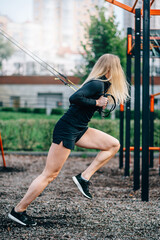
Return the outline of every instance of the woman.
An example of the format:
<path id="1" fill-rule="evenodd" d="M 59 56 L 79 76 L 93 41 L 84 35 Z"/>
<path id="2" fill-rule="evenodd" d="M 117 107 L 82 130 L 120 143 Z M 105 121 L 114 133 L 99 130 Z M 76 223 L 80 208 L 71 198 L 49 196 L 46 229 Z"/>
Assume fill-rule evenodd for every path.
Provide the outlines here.
<path id="1" fill-rule="evenodd" d="M 112 94 L 115 98 L 117 103 L 122 103 L 128 98 L 128 92 L 127 83 L 118 57 L 111 54 L 105 54 L 100 57 L 94 66 L 90 74 L 79 90 L 78 90 L 69 98 L 70 106 L 68 110 L 57 123 L 54 129 L 53 136 L 53 142 L 50 147 L 45 167 L 43 171 L 31 184 L 27 192 L 23 198 L 11 212 L 8 216 L 13 220 L 23 225 L 37 225 L 32 218 L 26 214 L 26 210 L 30 203 L 46 188 L 48 184 L 56 178 L 68 157 L 72 149 L 74 149 L 74 145 L 85 148 L 92 149 L 99 149 L 100 151 L 88 168 L 78 175 L 73 177 L 74 182 L 83 195 L 89 199 L 93 198 L 92 197 L 89 191 L 89 181 L 91 177 L 96 171 L 107 163 L 116 153 L 119 149 L 120 145 L 118 140 L 111 136 L 101 131 L 87 127 L 88 123 L 96 110 L 106 107 L 108 100 L 107 98 L 103 96 L 105 92 Z"/>

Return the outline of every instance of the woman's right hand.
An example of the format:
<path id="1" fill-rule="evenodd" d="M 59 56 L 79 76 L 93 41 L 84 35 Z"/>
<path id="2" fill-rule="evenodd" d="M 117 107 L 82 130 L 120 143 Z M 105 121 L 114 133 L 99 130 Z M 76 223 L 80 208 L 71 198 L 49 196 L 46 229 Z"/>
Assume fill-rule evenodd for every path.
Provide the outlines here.
<path id="1" fill-rule="evenodd" d="M 108 98 L 107 98 L 103 96 L 100 97 L 100 98 L 96 100 L 96 106 L 101 107 L 104 109 L 105 109 L 108 103 Z"/>

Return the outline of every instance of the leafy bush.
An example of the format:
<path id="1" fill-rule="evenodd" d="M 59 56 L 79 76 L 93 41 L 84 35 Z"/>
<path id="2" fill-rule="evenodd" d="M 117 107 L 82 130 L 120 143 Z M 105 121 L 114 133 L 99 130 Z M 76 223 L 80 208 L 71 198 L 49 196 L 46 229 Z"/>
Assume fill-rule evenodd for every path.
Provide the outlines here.
<path id="1" fill-rule="evenodd" d="M 2 137 L 3 142 L 3 146 L 5 150 L 21 151 L 21 150 L 30 151 L 48 151 L 49 147 L 52 142 L 52 136 L 53 130 L 57 120 L 53 119 L 52 120 L 48 119 L 20 119 L 18 120 L 6 120 L 4 121 L 0 120 L 0 130 Z M 119 120 L 101 119 L 91 119 L 93 120 L 89 123 L 89 127 L 95 128 L 107 133 L 118 139 L 119 139 Z M 154 145 L 155 147 L 160 145 L 160 124 L 159 120 L 154 120 Z M 131 136 L 130 140 L 131 142 L 131 146 L 135 145 L 134 144 L 134 122 L 132 119 L 131 124 Z M 88 151 L 88 150 L 76 147 L 75 148 L 76 151 Z"/>
<path id="2" fill-rule="evenodd" d="M 55 108 L 57 109 L 52 109 L 51 114 L 51 115 L 55 115 L 53 114 L 58 115 L 62 115 L 64 113 L 64 109 L 60 108 Z"/>
<path id="3" fill-rule="evenodd" d="M 31 113 L 33 112 L 33 109 L 32 108 L 28 108 L 22 107 L 24 108 L 18 108 L 17 111 L 18 112 Z"/>
<path id="4" fill-rule="evenodd" d="M 160 119 L 160 110 L 155 110 L 154 113 L 154 119 Z"/>
<path id="5" fill-rule="evenodd" d="M 34 108 L 33 111 L 33 113 L 45 114 L 46 113 L 46 109 L 44 108 Z"/>
<path id="6" fill-rule="evenodd" d="M 0 111 L 13 112 L 16 110 L 12 107 L 2 107 L 1 106 Z"/>
<path id="7" fill-rule="evenodd" d="M 21 150 L 32 151 L 32 150 L 36 151 L 40 150 L 41 151 L 47 151 L 49 148 L 52 141 L 52 133 L 57 120 L 39 119 L 41 120 L 29 119 L 30 120 L 24 119 L 19 119 L 21 120 L 0 121 L 0 129 L 2 136 L 4 149 L 7 150 Z M 116 137 L 118 137 L 119 132 L 117 130 L 117 125 L 118 121 L 105 120 L 101 120 L 93 119 L 89 125 L 90 127 L 94 127 L 106 132 Z"/>

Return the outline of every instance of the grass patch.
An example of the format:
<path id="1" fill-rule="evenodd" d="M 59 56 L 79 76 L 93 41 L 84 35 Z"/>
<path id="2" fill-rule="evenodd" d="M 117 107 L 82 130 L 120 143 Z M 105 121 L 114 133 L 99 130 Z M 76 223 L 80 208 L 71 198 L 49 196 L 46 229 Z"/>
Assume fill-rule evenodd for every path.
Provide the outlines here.
<path id="1" fill-rule="evenodd" d="M 26 119 L 53 119 L 57 120 L 63 115 L 48 115 L 44 114 L 32 113 L 14 112 L 10 112 L 0 111 L 0 120 L 11 120 Z"/>
<path id="2" fill-rule="evenodd" d="M 4 150 L 11 151 L 48 151 L 49 148 L 52 141 L 52 135 L 54 127 L 56 123 L 61 116 L 62 115 L 52 115 L 48 116 L 44 114 L 32 113 L 10 112 L 6 112 L 0 111 L 0 130 L 2 137 Z M 93 118 L 89 124 L 90 127 L 95 128 L 107 133 L 115 138 L 119 139 L 119 120 L 117 119 L 113 120 L 109 119 L 100 119 Z M 154 146 L 156 147 L 160 145 L 160 122 L 158 118 L 154 122 Z M 132 147 L 134 144 L 134 122 L 135 121 L 131 120 L 131 136 L 130 141 Z M 75 146 L 75 151 L 84 151 L 84 158 L 86 151 L 96 151 L 94 150 L 90 150 L 82 148 Z"/>

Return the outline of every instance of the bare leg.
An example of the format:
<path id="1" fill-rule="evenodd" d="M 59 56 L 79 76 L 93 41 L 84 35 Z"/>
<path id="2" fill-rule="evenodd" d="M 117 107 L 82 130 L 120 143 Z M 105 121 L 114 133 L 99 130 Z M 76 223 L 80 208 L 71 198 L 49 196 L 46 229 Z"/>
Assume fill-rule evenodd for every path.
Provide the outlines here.
<path id="1" fill-rule="evenodd" d="M 118 140 L 111 136 L 101 131 L 91 128 L 89 128 L 79 141 L 75 144 L 78 146 L 86 148 L 98 149 L 101 150 L 97 155 L 96 157 L 86 170 L 82 173 L 82 175 L 85 179 L 89 180 L 94 173 L 100 168 L 106 164 L 116 153 L 119 149 L 120 145 Z"/>
<path id="2" fill-rule="evenodd" d="M 70 150 L 64 147 L 63 147 L 62 143 L 58 145 L 53 143 L 52 144 L 49 151 L 46 163 L 46 165 L 43 171 L 31 184 L 27 192 L 21 201 L 17 205 L 15 208 L 15 211 L 20 212 L 21 212 L 25 211 L 28 206 L 35 198 L 39 196 L 42 191 L 46 188 L 49 183 L 55 179 L 63 166 L 63 165 L 67 159 L 70 153 Z"/>

